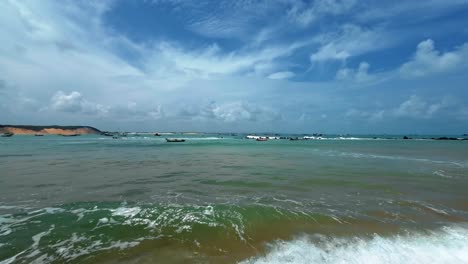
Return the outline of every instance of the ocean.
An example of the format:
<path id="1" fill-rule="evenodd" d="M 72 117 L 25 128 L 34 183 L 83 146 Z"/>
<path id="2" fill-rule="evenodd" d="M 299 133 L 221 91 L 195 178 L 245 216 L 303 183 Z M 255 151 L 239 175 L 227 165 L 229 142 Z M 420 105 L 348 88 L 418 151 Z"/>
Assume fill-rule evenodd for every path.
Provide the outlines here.
<path id="1" fill-rule="evenodd" d="M 331 136 L 323 140 L 270 140 L 265 142 L 243 139 L 244 135 L 198 134 L 169 136 L 188 139 L 182 143 L 167 143 L 163 137 L 148 135 L 132 135 L 118 139 L 96 135 L 84 135 L 77 137 L 46 136 L 40 137 L 16 135 L 9 138 L 0 138 L 0 263 L 298 263 L 468 263 L 468 141 L 385 139 L 389 136 Z"/>

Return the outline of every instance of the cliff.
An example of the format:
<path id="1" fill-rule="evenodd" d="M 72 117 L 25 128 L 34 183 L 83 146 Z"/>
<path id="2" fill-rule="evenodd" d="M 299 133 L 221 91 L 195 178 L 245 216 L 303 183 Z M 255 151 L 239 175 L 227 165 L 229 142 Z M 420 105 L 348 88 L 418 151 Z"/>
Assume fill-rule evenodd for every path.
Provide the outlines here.
<path id="1" fill-rule="evenodd" d="M 46 135 L 49 134 L 54 134 L 58 135 L 59 134 L 63 135 L 82 134 L 99 134 L 102 132 L 94 127 L 86 126 L 59 126 L 55 125 L 49 126 L 43 126 L 21 125 L 0 125 L 0 133 L 12 133 L 20 135 L 21 134 L 25 135 L 42 134 Z"/>

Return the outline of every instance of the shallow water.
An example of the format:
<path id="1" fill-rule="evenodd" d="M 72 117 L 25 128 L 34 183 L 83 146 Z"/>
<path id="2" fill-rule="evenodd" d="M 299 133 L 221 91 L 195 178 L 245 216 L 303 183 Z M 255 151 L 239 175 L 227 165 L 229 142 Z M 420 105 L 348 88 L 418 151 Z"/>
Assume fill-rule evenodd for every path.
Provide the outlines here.
<path id="1" fill-rule="evenodd" d="M 188 139 L 186 143 L 166 143 L 163 138 L 146 135 L 115 139 L 99 136 L 62 137 L 54 136 L 17 136 L 0 139 L 0 263 L 28 263 L 33 261 L 49 263 L 75 262 L 86 263 L 236 263 L 340 263 L 344 262 L 367 263 L 468 263 L 468 141 L 392 140 L 353 137 L 303 141 L 275 140 L 259 142 L 223 135 L 179 135 Z"/>

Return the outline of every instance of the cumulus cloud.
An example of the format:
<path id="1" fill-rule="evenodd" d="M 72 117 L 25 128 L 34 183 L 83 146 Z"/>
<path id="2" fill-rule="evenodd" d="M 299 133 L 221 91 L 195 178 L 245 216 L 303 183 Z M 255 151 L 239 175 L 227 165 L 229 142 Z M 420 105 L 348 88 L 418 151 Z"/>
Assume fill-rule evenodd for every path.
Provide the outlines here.
<path id="1" fill-rule="evenodd" d="M 273 79 L 287 79 L 291 78 L 295 76 L 295 73 L 288 71 L 281 71 L 283 72 L 278 72 L 268 75 L 268 78 Z"/>
<path id="2" fill-rule="evenodd" d="M 140 105 L 135 102 L 129 102 L 125 105 L 116 105 L 109 108 L 109 116 L 122 120 L 131 121 L 138 121 L 157 120 L 165 118 L 166 114 L 162 105 L 156 104 L 152 107 L 148 107 L 144 105 Z"/>
<path id="3" fill-rule="evenodd" d="M 109 107 L 99 104 L 93 103 L 83 98 L 83 96 L 78 91 L 73 91 L 68 94 L 62 91 L 58 91 L 52 96 L 51 100 L 50 109 L 57 111 L 72 113 L 78 113 L 102 115 L 106 115 L 109 111 Z"/>
<path id="4" fill-rule="evenodd" d="M 400 104 L 398 108 L 393 111 L 394 115 L 398 117 L 403 117 L 428 119 L 433 117 L 444 109 L 456 107 L 457 103 L 450 97 L 445 97 L 441 100 L 437 102 L 431 103 L 427 102 L 420 97 L 415 95 L 412 95 L 405 101 Z"/>
<path id="5" fill-rule="evenodd" d="M 450 52 L 443 53 L 435 49 L 434 40 L 428 39 L 418 44 L 416 52 L 411 60 L 403 64 L 400 69 L 401 76 L 409 78 L 422 77 L 434 73 L 439 73 L 451 71 L 456 69 L 464 63 L 465 63 L 468 58 L 468 43 Z"/>
<path id="6" fill-rule="evenodd" d="M 237 122 L 248 121 L 253 122 L 257 121 L 260 122 L 277 120 L 281 120 L 281 115 L 276 111 L 267 107 L 264 107 L 247 103 L 242 101 L 230 102 L 219 104 L 214 101 L 210 102 L 210 103 L 200 107 L 183 108 L 179 115 L 180 116 L 197 120 L 197 119 L 208 120 L 216 120 L 226 122 Z"/>
<path id="7" fill-rule="evenodd" d="M 372 80 L 374 78 L 369 73 L 370 64 L 366 62 L 361 62 L 358 67 L 357 69 L 347 68 L 342 68 L 337 71 L 336 75 L 336 79 L 339 80 L 350 80 L 358 82 L 364 82 Z"/>
<path id="8" fill-rule="evenodd" d="M 399 104 L 395 107 L 390 107 L 386 108 L 361 110 L 356 108 L 351 108 L 345 113 L 345 117 L 352 118 L 365 119 L 371 121 L 388 120 L 397 118 L 405 118 L 425 120 L 442 117 L 447 118 L 463 119 L 463 109 L 467 108 L 454 98 L 451 96 L 445 96 L 438 100 L 428 100 L 416 95 L 411 95 L 411 96 Z"/>
<path id="9" fill-rule="evenodd" d="M 78 112 L 82 110 L 83 100 L 82 95 L 78 92 L 74 91 L 67 95 L 67 94 L 62 91 L 59 91 L 55 93 L 51 99 L 51 108 L 55 110 L 69 112 Z"/>

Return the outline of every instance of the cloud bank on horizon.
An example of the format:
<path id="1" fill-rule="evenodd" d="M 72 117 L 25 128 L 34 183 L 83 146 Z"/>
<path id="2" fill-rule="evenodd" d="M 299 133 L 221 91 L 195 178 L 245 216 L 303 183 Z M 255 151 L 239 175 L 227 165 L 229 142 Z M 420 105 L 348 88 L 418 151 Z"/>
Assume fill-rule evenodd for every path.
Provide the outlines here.
<path id="1" fill-rule="evenodd" d="M 290 0 L 231 1 L 181 0 L 102 1 L 6 0 L 0 3 L 0 123 L 23 124 L 83 124 L 105 129 L 142 130 L 255 131 L 350 133 L 468 133 L 468 0 L 394 1 L 318 0 L 312 1 Z"/>

